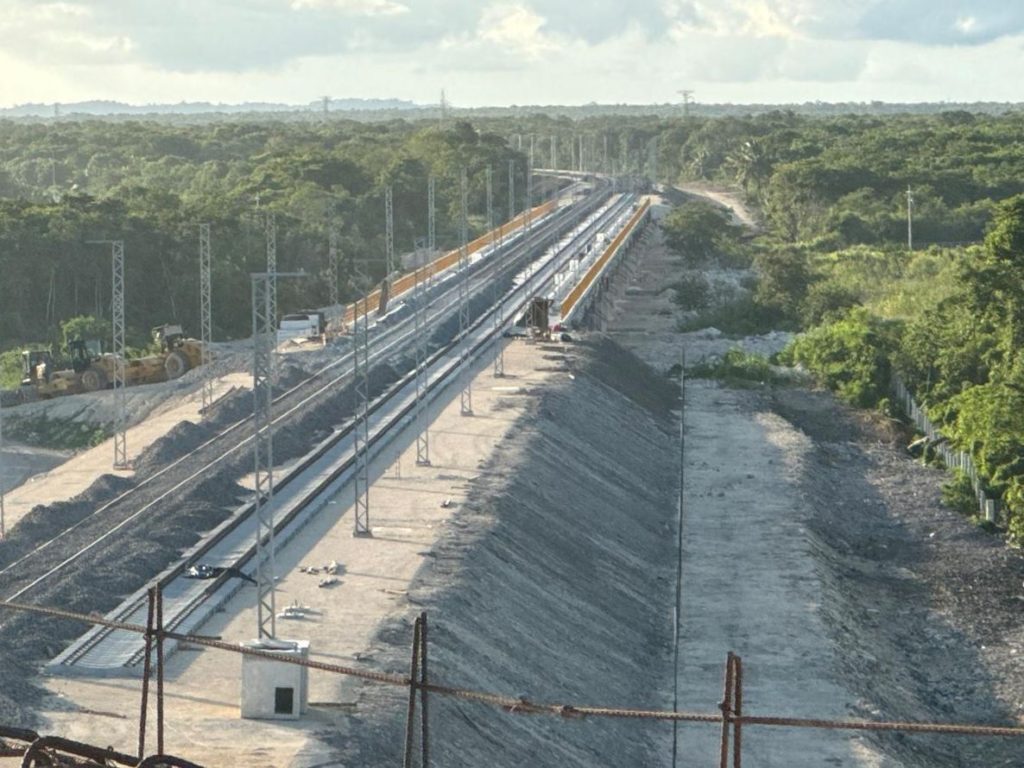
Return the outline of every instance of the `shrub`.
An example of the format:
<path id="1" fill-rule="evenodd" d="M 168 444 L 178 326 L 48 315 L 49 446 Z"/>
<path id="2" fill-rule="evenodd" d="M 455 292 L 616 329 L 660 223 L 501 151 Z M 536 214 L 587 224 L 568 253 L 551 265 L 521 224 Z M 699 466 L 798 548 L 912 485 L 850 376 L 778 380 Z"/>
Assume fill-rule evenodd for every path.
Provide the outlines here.
<path id="1" fill-rule="evenodd" d="M 858 307 L 841 319 L 815 328 L 791 343 L 780 357 L 783 361 L 804 366 L 818 379 L 846 402 L 859 407 L 876 407 L 887 395 L 891 375 L 889 355 L 894 346 L 893 329 Z"/>

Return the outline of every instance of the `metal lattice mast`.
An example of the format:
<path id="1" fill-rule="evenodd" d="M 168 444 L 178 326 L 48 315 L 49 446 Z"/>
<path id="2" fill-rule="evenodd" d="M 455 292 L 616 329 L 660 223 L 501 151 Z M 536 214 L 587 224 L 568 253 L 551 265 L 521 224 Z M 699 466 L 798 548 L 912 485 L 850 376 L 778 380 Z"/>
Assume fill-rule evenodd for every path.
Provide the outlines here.
<path id="1" fill-rule="evenodd" d="M 466 384 L 461 393 L 460 402 L 460 414 L 464 416 L 472 415 L 472 381 L 468 377 L 468 367 L 469 347 L 468 334 L 470 322 L 469 301 L 469 271 L 468 232 L 468 184 L 466 168 L 462 167 L 460 174 L 460 239 L 459 262 L 460 275 L 459 286 L 459 304 L 460 372 L 463 376 L 467 376 Z"/>
<path id="2" fill-rule="evenodd" d="M 604 133 L 603 138 L 603 145 L 602 166 L 602 170 L 607 173 L 608 171 L 608 135 Z"/>
<path id="3" fill-rule="evenodd" d="M 550 164 L 552 170 L 557 170 L 558 166 L 557 147 L 557 135 L 551 135 L 550 140 Z"/>
<path id="4" fill-rule="evenodd" d="M 527 164 L 526 171 L 526 198 L 525 227 L 528 235 L 532 228 L 533 190 L 533 173 L 532 164 Z"/>
<path id="5" fill-rule="evenodd" d="M 4 500 L 5 491 L 4 478 L 4 472 L 6 461 L 3 452 L 3 444 L 2 407 L 0 407 L 0 541 L 6 538 L 6 530 Z"/>
<path id="6" fill-rule="evenodd" d="M 579 169 L 578 169 L 581 173 L 585 171 L 584 146 L 584 135 L 581 134 L 579 137 L 579 149 L 578 153 L 579 165 Z"/>
<path id="7" fill-rule="evenodd" d="M 908 184 L 906 195 L 907 201 L 907 232 L 908 252 L 913 252 L 913 247 L 912 220 L 913 215 L 914 201 L 913 193 L 911 188 Z"/>
<path id="8" fill-rule="evenodd" d="M 414 272 L 416 363 L 416 422 L 418 429 L 416 440 L 416 465 L 421 466 L 430 466 L 429 441 L 429 427 L 426 411 L 426 391 L 427 387 L 426 374 L 427 344 L 427 266 L 423 265 Z"/>
<path id="9" fill-rule="evenodd" d="M 391 274 L 396 270 L 394 248 L 393 200 L 393 193 L 391 185 L 385 187 L 385 218 L 386 222 L 385 241 L 386 252 L 385 255 L 385 279 L 390 280 Z"/>
<path id="10" fill-rule="evenodd" d="M 515 164 L 514 160 L 508 160 L 508 183 L 509 193 L 508 204 L 509 210 L 508 219 L 510 224 L 515 217 Z"/>
<path id="11" fill-rule="evenodd" d="M 266 250 L 266 271 L 269 277 L 269 302 L 271 323 L 276 327 L 277 311 L 277 287 L 276 283 L 277 271 L 277 234 L 275 213 L 267 210 L 265 222 Z"/>
<path id="12" fill-rule="evenodd" d="M 259 639 L 276 637 L 275 585 L 275 561 L 273 499 L 272 381 L 273 334 L 275 330 L 275 319 L 271 309 L 271 293 L 277 274 L 252 274 L 253 368 L 254 439 L 254 502 L 257 525 L 256 540 L 257 620 Z"/>
<path id="13" fill-rule="evenodd" d="M 532 133 L 530 136 L 529 151 L 529 164 L 531 168 L 534 167 L 535 151 L 535 137 Z"/>
<path id="14" fill-rule="evenodd" d="M 329 216 L 328 227 L 328 259 L 329 303 L 332 308 L 338 306 L 340 302 L 338 280 L 339 280 L 338 259 L 338 233 L 333 210 Z"/>
<path id="15" fill-rule="evenodd" d="M 363 295 L 362 300 L 363 308 L 361 317 L 357 300 L 355 308 L 353 343 L 353 351 L 356 406 L 355 415 L 357 420 L 353 434 L 354 455 L 356 463 L 354 482 L 355 498 L 353 536 L 371 537 L 369 513 L 369 490 L 368 431 L 370 398 L 369 379 L 369 295 Z"/>
<path id="16" fill-rule="evenodd" d="M 435 178 L 431 175 L 428 180 L 428 239 L 427 246 L 430 251 L 432 256 L 436 249 L 435 209 Z"/>
<path id="17" fill-rule="evenodd" d="M 201 349 L 201 364 L 203 368 L 201 389 L 202 397 L 202 412 L 206 412 L 213 402 L 213 374 L 211 369 L 212 357 L 212 348 L 211 261 L 210 228 L 209 223 L 199 223 L 200 305 Z"/>
<path id="18" fill-rule="evenodd" d="M 112 300 L 114 373 L 113 380 L 115 407 L 114 430 L 114 469 L 129 469 L 127 456 L 126 439 L 127 424 L 125 382 L 125 317 L 124 276 L 124 244 L 122 240 L 111 241 L 112 251 Z"/>
<path id="19" fill-rule="evenodd" d="M 488 227 L 492 234 L 492 258 L 496 260 L 501 258 L 501 252 L 495 248 L 493 197 L 493 173 L 491 165 L 486 167 L 487 217 Z M 500 286 L 498 277 L 492 282 L 494 293 L 494 301 L 497 305 L 497 311 L 495 315 L 495 329 L 499 330 L 503 322 L 503 293 Z M 504 346 L 500 337 L 496 335 L 496 351 L 493 365 L 495 377 L 500 377 L 504 375 L 504 363 L 503 356 Z"/>

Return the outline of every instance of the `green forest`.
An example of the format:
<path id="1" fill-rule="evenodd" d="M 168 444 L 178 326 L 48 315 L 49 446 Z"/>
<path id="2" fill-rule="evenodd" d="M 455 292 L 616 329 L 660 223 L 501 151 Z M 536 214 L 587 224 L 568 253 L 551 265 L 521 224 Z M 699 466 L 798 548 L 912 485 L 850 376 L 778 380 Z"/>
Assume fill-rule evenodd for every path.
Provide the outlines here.
<path id="1" fill-rule="evenodd" d="M 456 244 L 459 168 L 469 171 L 471 226 L 478 232 L 485 224 L 484 167 L 493 167 L 496 210 L 509 210 L 508 161 L 515 162 L 515 210 L 525 206 L 526 166 L 578 168 L 672 184 L 700 181 L 732 186 L 759 212 L 763 228 L 755 238 L 730 227 L 722 213 L 694 203 L 680 206 L 665 223 L 668 239 L 686 258 L 689 273 L 714 257 L 753 266 L 757 279 L 750 295 L 721 308 L 704 301 L 699 279 L 676 276 L 679 299 L 705 311 L 699 321 L 739 335 L 777 328 L 803 332 L 784 358 L 803 365 L 854 405 L 885 409 L 893 372 L 901 376 L 952 442 L 972 453 L 992 492 L 1005 500 L 1004 523 L 1012 536 L 1024 537 L 1024 111 L 993 113 L 805 114 L 780 110 L 717 117 L 601 113 L 576 119 L 556 114 L 475 115 L 469 120 L 295 121 L 266 116 L 187 122 L 153 119 L 0 120 L 0 349 L 55 342 L 63 322 L 80 315 L 109 316 L 110 250 L 89 240 L 125 240 L 127 316 L 131 337 L 141 345 L 149 327 L 173 320 L 195 334 L 198 323 L 198 222 L 212 224 L 215 339 L 246 336 L 249 324 L 249 275 L 266 264 L 262 214 L 273 210 L 277 220 L 279 269 L 306 270 L 311 279 L 281 285 L 281 309 L 327 303 L 327 230 L 336 225 L 342 257 L 340 295 L 351 296 L 353 263 L 379 279 L 383 271 L 384 187 L 394 187 L 396 251 L 408 251 L 426 232 L 426 180 L 437 178 L 438 246 Z M 913 244 L 908 243 L 908 189 L 912 196 Z"/>

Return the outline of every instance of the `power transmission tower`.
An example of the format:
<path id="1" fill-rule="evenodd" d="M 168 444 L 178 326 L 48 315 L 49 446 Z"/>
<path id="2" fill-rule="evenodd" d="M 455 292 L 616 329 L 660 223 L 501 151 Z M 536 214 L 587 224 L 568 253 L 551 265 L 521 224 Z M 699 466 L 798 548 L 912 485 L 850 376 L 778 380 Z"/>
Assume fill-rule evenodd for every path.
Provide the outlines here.
<path id="1" fill-rule="evenodd" d="M 913 247 L 912 224 L 913 217 L 914 199 L 911 187 L 908 185 L 906 194 L 907 200 L 907 233 L 908 251 L 913 252 Z"/>
<path id="2" fill-rule="evenodd" d="M 470 322 L 469 293 L 468 213 L 468 185 L 466 168 L 462 166 L 460 173 L 460 236 L 459 267 L 461 272 L 459 287 L 459 303 L 460 373 L 468 378 L 460 396 L 460 414 L 464 416 L 472 415 L 472 381 L 468 377 L 469 342 L 468 335 Z"/>
<path id="3" fill-rule="evenodd" d="M 689 109 L 694 90 L 684 89 L 677 92 L 683 97 L 683 114 L 684 118 L 689 118 Z"/>
<path id="4" fill-rule="evenodd" d="M 205 414 L 213 402 L 213 383 L 212 362 L 213 358 L 211 346 L 212 340 L 211 265 L 210 223 L 199 223 L 200 304 L 201 350 L 201 364 L 203 368 L 201 389 L 202 395 L 202 410 Z"/>
<path id="5" fill-rule="evenodd" d="M 87 242 L 91 244 L 109 244 L 111 248 L 112 274 L 112 324 L 113 382 L 115 411 L 113 428 L 114 436 L 114 455 L 113 468 L 118 471 L 131 468 L 127 459 L 126 438 L 127 420 L 125 386 L 125 313 L 124 284 L 124 240 L 96 240 Z"/>

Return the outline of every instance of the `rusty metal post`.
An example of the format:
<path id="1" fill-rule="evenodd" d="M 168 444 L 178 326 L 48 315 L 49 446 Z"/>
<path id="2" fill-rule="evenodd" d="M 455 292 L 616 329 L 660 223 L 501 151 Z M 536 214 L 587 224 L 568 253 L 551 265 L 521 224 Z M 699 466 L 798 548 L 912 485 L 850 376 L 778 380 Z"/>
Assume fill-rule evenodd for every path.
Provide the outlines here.
<path id="1" fill-rule="evenodd" d="M 149 687 L 151 667 L 155 606 L 155 589 L 151 587 L 148 591 L 148 603 L 147 620 L 145 636 L 145 650 L 140 709 L 138 746 L 138 757 L 140 761 L 145 757 L 145 748 Z"/>
<path id="2" fill-rule="evenodd" d="M 157 658 L 157 754 L 164 754 L 164 665 L 165 661 L 164 650 L 164 633 L 162 595 L 162 587 L 158 585 L 155 589 L 156 603 L 156 636 Z"/>
<path id="3" fill-rule="evenodd" d="M 734 668 L 734 711 L 737 721 L 733 725 L 734 730 L 733 749 L 733 768 L 741 768 L 742 762 L 741 754 L 742 742 L 741 722 L 738 721 L 742 716 L 742 698 L 743 694 L 742 685 L 742 659 L 738 656 L 733 656 Z"/>
<path id="4" fill-rule="evenodd" d="M 422 686 L 420 690 L 421 730 L 421 768 L 429 768 L 429 725 L 428 692 L 426 688 L 428 684 L 427 670 L 428 656 L 427 652 L 428 630 L 427 615 L 425 611 L 420 614 L 421 627 L 420 632 L 420 681 Z"/>
<path id="5" fill-rule="evenodd" d="M 729 652 L 726 663 L 723 701 L 720 706 L 722 714 L 722 727 L 720 761 L 720 768 L 728 768 L 729 746 L 729 736 L 732 712 L 733 666 L 733 653 Z"/>
<path id="6" fill-rule="evenodd" d="M 412 759 L 414 727 L 419 670 L 419 661 L 421 638 L 421 620 L 418 616 L 414 623 L 414 631 L 410 678 L 409 679 L 409 700 L 408 705 L 403 768 L 412 768 Z"/>

